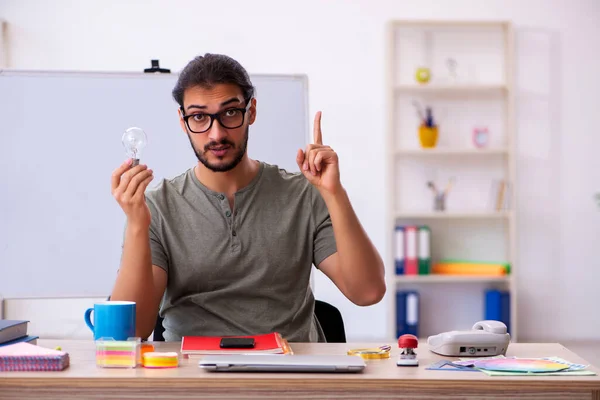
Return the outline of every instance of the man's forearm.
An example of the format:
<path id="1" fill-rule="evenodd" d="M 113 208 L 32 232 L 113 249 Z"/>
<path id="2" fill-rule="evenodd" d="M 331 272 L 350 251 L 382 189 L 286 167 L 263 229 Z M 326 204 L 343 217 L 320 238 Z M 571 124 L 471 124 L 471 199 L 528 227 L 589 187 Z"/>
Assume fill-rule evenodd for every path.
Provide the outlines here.
<path id="1" fill-rule="evenodd" d="M 333 194 L 325 192 L 321 194 L 328 208 L 332 223 L 337 249 L 339 266 L 348 294 L 360 303 L 371 304 L 378 302 L 385 292 L 385 275 L 383 262 L 379 254 L 361 225 L 353 209 L 348 196 L 344 188 Z"/>
<path id="2" fill-rule="evenodd" d="M 136 335 L 143 336 L 150 333 L 154 326 L 159 304 L 155 304 L 155 292 L 148 229 L 140 229 L 128 225 L 126 229 L 121 264 L 114 288 L 110 300 L 136 301 Z"/>

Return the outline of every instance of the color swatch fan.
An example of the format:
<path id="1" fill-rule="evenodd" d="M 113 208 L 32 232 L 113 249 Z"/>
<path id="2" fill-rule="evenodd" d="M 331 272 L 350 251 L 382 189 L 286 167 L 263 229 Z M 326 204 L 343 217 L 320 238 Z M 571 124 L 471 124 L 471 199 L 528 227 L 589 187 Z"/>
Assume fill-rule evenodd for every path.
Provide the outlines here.
<path id="1" fill-rule="evenodd" d="M 517 372 L 536 373 L 556 372 L 570 368 L 565 364 L 543 359 L 516 359 L 507 358 L 503 359 L 499 359 L 477 360 L 473 362 L 475 368 L 493 371 Z"/>

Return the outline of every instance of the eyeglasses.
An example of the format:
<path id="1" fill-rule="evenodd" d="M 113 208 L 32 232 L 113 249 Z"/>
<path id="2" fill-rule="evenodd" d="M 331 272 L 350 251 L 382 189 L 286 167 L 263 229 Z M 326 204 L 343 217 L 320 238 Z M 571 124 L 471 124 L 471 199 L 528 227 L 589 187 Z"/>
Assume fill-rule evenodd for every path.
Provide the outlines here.
<path id="1" fill-rule="evenodd" d="M 244 121 L 245 115 L 251 103 L 251 99 L 250 98 L 244 108 L 229 108 L 220 112 L 215 114 L 205 113 L 198 113 L 187 115 L 183 115 L 183 118 L 189 130 L 194 133 L 204 133 L 211 129 L 211 128 L 215 119 L 221 124 L 221 126 L 227 129 L 233 129 L 238 128 L 243 125 Z M 181 108 L 182 114 L 185 112 Z"/>

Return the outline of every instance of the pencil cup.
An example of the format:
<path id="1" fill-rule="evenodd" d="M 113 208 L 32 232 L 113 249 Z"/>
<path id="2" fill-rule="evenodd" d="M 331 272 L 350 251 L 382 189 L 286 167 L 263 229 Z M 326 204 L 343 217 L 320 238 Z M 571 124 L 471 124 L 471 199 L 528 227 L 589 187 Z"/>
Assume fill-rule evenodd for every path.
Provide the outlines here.
<path id="1" fill-rule="evenodd" d="M 429 127 L 425 125 L 421 125 L 419 128 L 419 137 L 420 143 L 423 148 L 433 148 L 436 146 L 438 137 L 438 126 Z"/>

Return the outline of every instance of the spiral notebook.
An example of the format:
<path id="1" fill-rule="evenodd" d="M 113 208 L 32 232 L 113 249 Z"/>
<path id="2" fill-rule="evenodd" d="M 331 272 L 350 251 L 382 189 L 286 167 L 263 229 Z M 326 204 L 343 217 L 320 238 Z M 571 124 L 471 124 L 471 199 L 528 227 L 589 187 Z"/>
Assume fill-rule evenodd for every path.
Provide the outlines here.
<path id="1" fill-rule="evenodd" d="M 63 370 L 69 366 L 69 357 L 68 353 L 61 351 L 46 348 L 24 342 L 11 345 L 0 347 L 0 371 L 59 371 Z"/>

